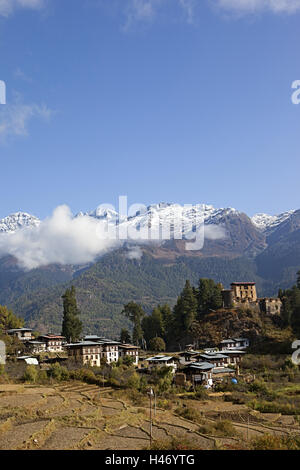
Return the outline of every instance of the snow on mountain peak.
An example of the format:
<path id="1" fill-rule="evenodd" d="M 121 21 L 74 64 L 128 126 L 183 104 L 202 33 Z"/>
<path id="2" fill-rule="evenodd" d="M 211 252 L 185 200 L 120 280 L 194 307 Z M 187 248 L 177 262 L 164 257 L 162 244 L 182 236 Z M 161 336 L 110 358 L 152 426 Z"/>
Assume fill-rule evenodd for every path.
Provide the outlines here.
<path id="1" fill-rule="evenodd" d="M 290 217 L 296 212 L 295 210 L 291 210 L 285 212 L 278 215 L 274 215 L 274 216 L 268 214 L 262 213 L 255 214 L 251 219 L 252 223 L 260 230 L 264 232 L 269 232 L 273 231 L 276 227 L 282 223 Z"/>
<path id="2" fill-rule="evenodd" d="M 36 217 L 24 212 L 16 212 L 0 220 L 0 233 L 11 233 L 16 231 L 25 227 L 36 227 L 40 225 L 40 220 Z"/>

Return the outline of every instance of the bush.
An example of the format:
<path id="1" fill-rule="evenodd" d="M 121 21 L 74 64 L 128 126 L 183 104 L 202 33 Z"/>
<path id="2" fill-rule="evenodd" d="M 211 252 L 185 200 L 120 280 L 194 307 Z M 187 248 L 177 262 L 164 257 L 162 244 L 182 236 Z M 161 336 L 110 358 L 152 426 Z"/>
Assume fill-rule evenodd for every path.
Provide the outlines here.
<path id="1" fill-rule="evenodd" d="M 166 351 L 166 346 L 165 342 L 162 338 L 158 337 L 154 337 L 156 338 L 152 338 L 149 342 L 149 350 L 153 351 L 160 352 Z"/>
<path id="2" fill-rule="evenodd" d="M 23 379 L 25 382 L 36 383 L 37 381 L 39 372 L 36 366 L 32 365 L 28 365 L 26 368 Z"/>
<path id="3" fill-rule="evenodd" d="M 251 447 L 255 450 L 300 450 L 300 436 L 290 436 L 286 437 L 270 435 L 271 434 L 267 434 L 260 437 L 254 438 L 251 442 Z"/>

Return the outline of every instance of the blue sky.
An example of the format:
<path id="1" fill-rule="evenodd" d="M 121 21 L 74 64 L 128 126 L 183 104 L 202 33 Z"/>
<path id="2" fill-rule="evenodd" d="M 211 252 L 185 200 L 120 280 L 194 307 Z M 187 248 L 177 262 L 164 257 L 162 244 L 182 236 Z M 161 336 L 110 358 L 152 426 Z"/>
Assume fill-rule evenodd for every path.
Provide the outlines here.
<path id="1" fill-rule="evenodd" d="M 300 0 L 0 0 L 0 79 L 5 81 L 7 88 L 7 105 L 0 105 L 0 218 L 20 209 L 44 218 L 59 204 L 68 204 L 73 212 L 93 209 L 100 203 L 117 204 L 118 195 L 127 195 L 130 203 L 178 202 L 183 204 L 209 203 L 219 207 L 232 206 L 251 215 L 257 212 L 279 213 L 292 208 L 300 208 L 299 178 L 300 166 L 299 136 L 300 130 L 300 107 L 291 103 L 291 83 L 300 78 Z"/>

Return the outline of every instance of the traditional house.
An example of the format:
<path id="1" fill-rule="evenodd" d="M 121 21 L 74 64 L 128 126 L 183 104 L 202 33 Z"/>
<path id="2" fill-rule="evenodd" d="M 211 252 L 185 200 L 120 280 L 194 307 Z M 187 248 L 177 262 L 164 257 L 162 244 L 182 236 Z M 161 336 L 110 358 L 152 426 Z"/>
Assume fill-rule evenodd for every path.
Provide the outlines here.
<path id="1" fill-rule="evenodd" d="M 139 356 L 139 347 L 129 344 L 122 343 L 118 345 L 119 356 L 120 358 L 129 357 L 133 358 L 133 364 L 136 366 L 138 366 Z"/>
<path id="2" fill-rule="evenodd" d="M 183 371 L 185 374 L 187 379 L 195 385 L 205 385 L 211 387 L 213 383 L 212 376 L 212 371 L 214 368 L 214 364 L 207 362 L 196 362 L 188 365 Z"/>
<path id="3" fill-rule="evenodd" d="M 229 338 L 231 339 L 226 339 L 222 341 L 221 340 L 220 346 L 222 350 L 222 353 L 224 350 L 235 349 L 239 350 L 241 349 L 245 349 L 250 346 L 248 345 L 250 344 L 248 339 L 246 338 Z"/>
<path id="4" fill-rule="evenodd" d="M 32 354 L 39 354 L 45 352 L 47 346 L 46 341 L 43 341 L 34 340 L 26 342 L 26 349 Z"/>
<path id="5" fill-rule="evenodd" d="M 46 344 L 46 351 L 49 352 L 62 352 L 63 350 L 63 345 L 65 342 L 65 337 L 59 335 L 49 334 L 47 335 L 39 336 L 38 341 L 43 342 Z"/>
<path id="6" fill-rule="evenodd" d="M 101 366 L 101 362 L 102 346 L 99 344 L 92 341 L 81 341 L 83 342 L 66 344 L 65 347 L 67 350 L 69 359 L 71 359 L 84 365 L 94 366 L 99 367 Z"/>
<path id="7" fill-rule="evenodd" d="M 29 328 L 21 328 L 17 329 L 11 329 L 6 332 L 8 335 L 13 336 L 17 338 L 21 341 L 24 342 L 32 340 L 32 332 L 33 330 Z"/>
<path id="8" fill-rule="evenodd" d="M 239 365 L 245 352 L 246 351 L 243 351 L 235 349 L 229 349 L 227 350 L 223 350 L 222 353 L 228 357 L 227 365 Z"/>
<path id="9" fill-rule="evenodd" d="M 171 368 L 173 373 L 177 370 L 179 359 L 175 357 L 171 356 L 168 356 L 159 355 L 145 359 L 148 363 L 148 367 L 150 370 L 154 368 L 169 367 Z"/>
<path id="10" fill-rule="evenodd" d="M 85 336 L 84 341 L 88 341 L 93 342 L 102 346 L 101 353 L 101 357 L 106 359 L 106 362 L 109 364 L 113 362 L 117 362 L 119 358 L 119 347 L 120 343 L 118 341 L 114 341 L 107 338 L 102 337 L 95 335 Z"/>
<path id="11" fill-rule="evenodd" d="M 226 355 L 222 353 L 218 352 L 215 352 L 211 353 L 206 353 L 200 354 L 196 357 L 199 362 L 204 361 L 214 364 L 215 367 L 221 367 L 225 366 L 226 367 L 229 363 L 229 357 Z"/>

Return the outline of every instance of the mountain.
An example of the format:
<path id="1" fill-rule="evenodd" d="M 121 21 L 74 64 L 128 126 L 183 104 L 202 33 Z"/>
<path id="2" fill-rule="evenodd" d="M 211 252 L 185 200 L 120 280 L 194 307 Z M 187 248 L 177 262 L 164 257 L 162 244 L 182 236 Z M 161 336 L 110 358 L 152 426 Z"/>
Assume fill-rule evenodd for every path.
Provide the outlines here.
<path id="1" fill-rule="evenodd" d="M 128 217 L 120 216 L 115 210 L 101 206 L 90 212 L 76 214 L 76 219 L 85 216 L 105 222 L 108 228 L 114 227 L 127 233 L 150 234 L 165 230 L 165 239 L 151 243 L 147 240 L 129 240 L 121 247 L 84 266 L 58 265 L 45 266 L 26 272 L 19 267 L 16 259 L 8 255 L 0 260 L 0 304 L 6 304 L 19 314 L 25 317 L 27 324 L 41 331 L 60 331 L 63 291 L 71 284 L 75 285 L 86 333 L 96 332 L 111 336 L 118 336 L 121 327 L 130 326 L 121 313 L 123 304 L 133 300 L 141 303 L 148 313 L 155 304 L 167 302 L 173 305 L 187 278 L 195 285 L 200 277 L 210 277 L 228 287 L 233 280 L 251 280 L 256 281 L 259 295 L 276 295 L 279 287 L 288 287 L 294 283 L 300 266 L 300 210 L 292 210 L 276 216 L 258 214 L 251 218 L 236 209 L 230 208 L 217 209 L 210 205 L 202 204 L 184 207 L 177 204 L 161 203 L 147 207 Z M 42 222 L 30 214 L 19 212 L 0 220 L 0 236 L 29 228 L 36 229 Z M 203 249 L 194 251 L 186 251 L 186 243 L 200 226 L 205 221 L 205 236 Z"/>
<path id="2" fill-rule="evenodd" d="M 11 233 L 26 227 L 38 227 L 40 224 L 40 220 L 34 216 L 24 212 L 17 212 L 6 217 L 0 220 L 0 233 Z"/>

